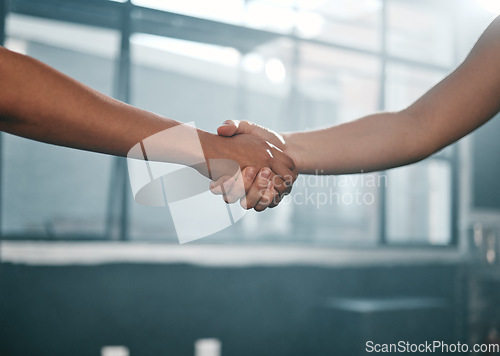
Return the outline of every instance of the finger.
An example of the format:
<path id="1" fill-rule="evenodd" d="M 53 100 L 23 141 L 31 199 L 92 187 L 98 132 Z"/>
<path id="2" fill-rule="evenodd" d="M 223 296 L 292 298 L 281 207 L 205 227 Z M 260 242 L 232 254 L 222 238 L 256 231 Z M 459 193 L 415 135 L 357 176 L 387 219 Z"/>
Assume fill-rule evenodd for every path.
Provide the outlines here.
<path id="1" fill-rule="evenodd" d="M 283 152 L 283 150 L 273 144 L 269 142 L 267 142 L 271 147 L 271 155 L 277 160 L 281 162 L 297 175 L 297 169 L 295 163 L 295 162 L 290 156 Z"/>
<path id="2" fill-rule="evenodd" d="M 298 176 L 298 170 L 293 159 L 278 148 L 275 147 L 270 150 L 270 152 L 274 159 L 270 166 L 270 168 L 286 182 L 290 186 L 294 183 Z"/>
<path id="3" fill-rule="evenodd" d="M 262 196 L 256 205 L 254 209 L 259 212 L 264 210 L 271 204 L 272 204 L 275 192 L 273 185 L 271 181 L 269 181 L 267 187 Z"/>
<path id="4" fill-rule="evenodd" d="M 222 176 L 215 181 L 211 181 L 209 186 L 210 190 L 213 194 L 218 195 L 224 194 L 224 196 L 229 192 L 237 188 L 237 184 L 239 181 L 242 186 L 243 179 L 242 179 L 240 170 L 238 169 L 233 176 L 227 174 Z"/>
<path id="5" fill-rule="evenodd" d="M 225 191 L 225 201 L 230 204 L 234 203 L 241 199 L 241 198 L 245 196 L 247 189 L 245 189 L 247 181 L 251 182 L 247 186 L 250 187 L 254 179 L 258 172 L 256 168 L 252 167 L 246 167 L 236 178 L 233 185 L 232 185 L 230 190 Z"/>
<path id="6" fill-rule="evenodd" d="M 279 204 L 284 196 L 284 195 L 279 194 L 275 189 L 274 191 L 273 200 L 269 206 L 269 208 L 273 208 L 279 205 Z"/>
<path id="7" fill-rule="evenodd" d="M 244 187 L 240 189 L 236 186 L 238 185 L 238 180 L 240 180 L 240 185 L 243 186 L 241 175 L 239 174 L 232 176 L 227 175 L 220 178 L 216 181 L 212 181 L 210 184 L 210 191 L 215 195 L 223 195 L 223 198 L 226 203 L 232 203 L 236 202 L 239 198 L 235 200 L 233 199 L 228 199 L 228 192 L 238 191 L 239 190 L 243 191 L 243 192 L 240 196 L 240 199 L 244 194 Z"/>
<path id="8" fill-rule="evenodd" d="M 249 191 L 259 171 L 256 167 L 248 166 L 243 169 L 242 173 L 244 185 L 245 192 Z"/>
<path id="9" fill-rule="evenodd" d="M 289 189 L 289 185 L 278 175 L 273 172 L 271 175 L 271 178 L 270 178 L 273 183 L 274 188 L 277 192 L 279 194 L 287 194 Z"/>
<path id="10" fill-rule="evenodd" d="M 229 137 L 234 135 L 238 132 L 239 121 L 235 120 L 226 120 L 222 125 L 218 127 L 217 131 L 218 135 L 223 136 Z"/>
<path id="11" fill-rule="evenodd" d="M 252 186 L 253 185 L 258 183 L 254 183 L 259 172 L 255 167 L 249 166 L 250 167 L 245 167 L 242 172 L 243 182 L 243 194 L 237 194 L 239 195 L 238 200 L 246 195 L 244 194 L 248 194 Z M 231 200 L 237 197 L 231 194 L 230 200 L 231 198 Z M 255 189 L 260 189 L 257 185 Z M 243 208 L 243 203 L 242 206 Z"/>
<path id="12" fill-rule="evenodd" d="M 274 161 L 271 165 L 272 173 L 273 171 L 271 178 L 273 182 L 274 187 L 279 193 L 281 195 L 290 193 L 295 177 L 294 173 L 290 169 L 280 162 Z"/>
<path id="13" fill-rule="evenodd" d="M 223 194 L 222 185 L 225 181 L 226 180 L 230 178 L 229 176 L 223 176 L 221 177 L 215 181 L 211 181 L 210 184 L 209 188 L 212 194 L 217 195 L 221 195 Z"/>
<path id="14" fill-rule="evenodd" d="M 219 135 L 224 136 L 232 136 L 236 134 L 251 134 L 255 126 L 256 125 L 247 121 L 231 120 L 226 120 L 223 125 L 220 126 L 217 131 Z"/>
<path id="15" fill-rule="evenodd" d="M 272 173 L 270 169 L 266 167 L 260 170 L 247 193 L 245 197 L 240 200 L 241 206 L 245 209 L 249 209 L 254 208 L 259 201 L 266 190 L 269 183 L 270 179 Z"/>

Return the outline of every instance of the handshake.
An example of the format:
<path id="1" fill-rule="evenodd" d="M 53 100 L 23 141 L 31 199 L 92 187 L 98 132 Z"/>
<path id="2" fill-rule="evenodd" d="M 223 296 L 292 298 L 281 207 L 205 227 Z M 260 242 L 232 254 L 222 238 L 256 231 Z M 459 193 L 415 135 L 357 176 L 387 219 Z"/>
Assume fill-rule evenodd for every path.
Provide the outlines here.
<path id="1" fill-rule="evenodd" d="M 218 135 L 211 138 L 211 142 L 204 141 L 200 136 L 207 163 L 214 159 L 226 159 L 237 163 L 240 169 L 236 175 L 229 173 L 227 169 L 211 169 L 209 162 L 210 189 L 213 194 L 222 195 L 225 202 L 231 204 L 239 202 L 244 209 L 253 209 L 260 211 L 277 206 L 285 195 L 289 194 L 298 174 L 295 162 L 290 153 L 283 137 L 277 133 L 255 124 L 245 121 L 227 120 L 217 131 Z"/>

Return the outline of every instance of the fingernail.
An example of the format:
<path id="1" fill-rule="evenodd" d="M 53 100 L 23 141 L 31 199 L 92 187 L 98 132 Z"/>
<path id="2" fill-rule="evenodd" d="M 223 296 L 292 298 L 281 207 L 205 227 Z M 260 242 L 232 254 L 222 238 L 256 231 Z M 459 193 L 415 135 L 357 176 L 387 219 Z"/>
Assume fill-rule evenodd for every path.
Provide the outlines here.
<path id="1" fill-rule="evenodd" d="M 263 171 L 262 169 L 261 176 L 261 177 L 266 178 L 266 179 L 270 177 L 271 173 L 272 172 L 268 169 L 264 169 Z"/>

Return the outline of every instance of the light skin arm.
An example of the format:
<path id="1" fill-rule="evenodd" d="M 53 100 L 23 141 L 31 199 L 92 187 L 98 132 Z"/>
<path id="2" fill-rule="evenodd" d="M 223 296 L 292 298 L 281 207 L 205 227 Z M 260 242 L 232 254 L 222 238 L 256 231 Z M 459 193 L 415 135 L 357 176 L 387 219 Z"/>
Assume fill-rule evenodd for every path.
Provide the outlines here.
<path id="1" fill-rule="evenodd" d="M 50 67 L 34 59 L 0 47 L 0 130 L 16 135 L 48 143 L 85 150 L 120 156 L 126 156 L 130 149 L 139 142 L 152 135 L 180 124 L 179 122 L 134 107 L 106 96 L 72 79 Z M 188 137 L 182 134 L 166 142 L 158 142 L 149 159 L 190 165 L 191 162 L 198 162 L 210 159 L 229 159 L 237 162 L 241 168 L 253 165 L 252 180 L 259 170 L 265 167 L 274 174 L 291 174 L 293 161 L 277 148 L 272 147 L 259 137 L 242 139 L 221 137 L 201 130 L 197 130 L 203 150 L 204 156 L 196 157 L 201 154 L 193 146 L 184 140 Z M 208 175 L 206 168 L 196 167 L 201 173 Z"/>
<path id="2" fill-rule="evenodd" d="M 410 106 L 399 112 L 374 114 L 355 121 L 321 130 L 281 134 L 285 142 L 284 151 L 294 158 L 299 173 L 312 174 L 347 174 L 382 170 L 413 163 L 423 159 L 465 136 L 492 118 L 500 109 L 500 17 L 497 17 L 482 35 L 465 61 L 454 71 Z M 240 133 L 248 133 L 259 136 L 273 143 L 273 133 L 248 122 L 230 122 L 219 128 L 219 134 L 227 136 Z M 274 138 L 277 143 L 279 138 Z"/>
<path id="3" fill-rule="evenodd" d="M 488 28 L 481 37 L 465 61 L 454 71 L 410 106 L 400 112 L 374 114 L 349 123 L 322 130 L 308 132 L 284 134 L 288 152 L 295 158 L 300 173 L 316 174 L 317 170 L 323 170 L 322 174 L 342 174 L 375 171 L 406 165 L 423 159 L 465 136 L 493 117 L 500 109 L 500 16 Z"/>

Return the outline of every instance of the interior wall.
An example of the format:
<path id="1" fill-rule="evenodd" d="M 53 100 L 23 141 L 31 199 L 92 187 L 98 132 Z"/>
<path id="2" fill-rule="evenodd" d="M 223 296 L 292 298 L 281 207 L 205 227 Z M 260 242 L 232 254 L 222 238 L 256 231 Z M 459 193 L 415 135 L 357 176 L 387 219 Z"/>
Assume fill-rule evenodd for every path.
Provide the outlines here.
<path id="1" fill-rule="evenodd" d="M 113 264 L 94 266 L 34 266 L 2 264 L 0 268 L 0 354 L 5 356 L 26 355 L 98 355 L 103 345 L 126 345 L 132 355 L 193 355 L 195 339 L 215 336 L 222 341 L 222 355 L 321 355 L 336 349 L 347 340 L 358 350 L 370 335 L 389 342 L 393 337 L 406 337 L 410 340 L 419 340 L 431 332 L 433 339 L 448 341 L 464 340 L 460 322 L 464 301 L 461 296 L 460 270 L 455 266 L 391 266 L 372 268 L 266 267 L 232 268 L 205 268 L 181 264 Z M 430 297 L 442 299 L 446 304 L 444 308 L 425 316 L 425 320 L 418 320 L 419 312 L 410 311 L 381 314 L 342 314 L 327 307 L 328 300 L 335 297 L 372 299 L 411 297 Z M 363 320 L 371 321 L 371 334 Z M 343 355 L 359 353 L 343 351 Z"/>

